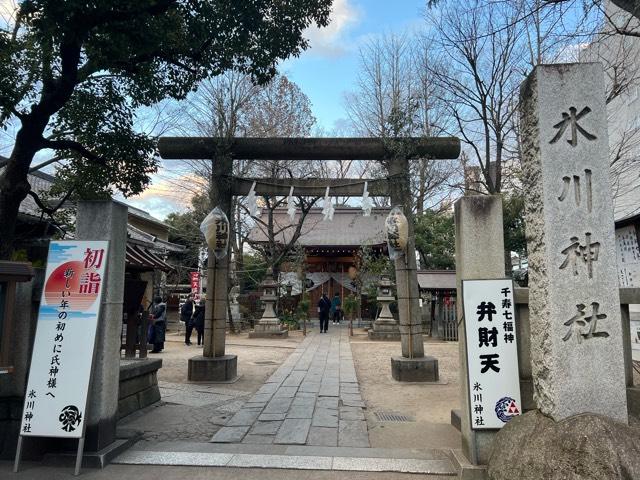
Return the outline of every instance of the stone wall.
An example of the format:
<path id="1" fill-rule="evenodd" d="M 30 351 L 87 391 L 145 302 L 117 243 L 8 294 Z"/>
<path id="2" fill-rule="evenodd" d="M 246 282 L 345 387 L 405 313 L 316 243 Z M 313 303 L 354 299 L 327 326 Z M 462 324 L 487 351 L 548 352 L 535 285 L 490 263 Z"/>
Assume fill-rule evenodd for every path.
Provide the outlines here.
<path id="1" fill-rule="evenodd" d="M 160 400 L 160 394 L 158 386 L 157 375 L 158 369 L 162 367 L 162 359 L 132 359 L 130 360 L 121 360 L 120 367 L 120 372 L 118 406 L 118 420 L 126 416 L 150 405 Z"/>

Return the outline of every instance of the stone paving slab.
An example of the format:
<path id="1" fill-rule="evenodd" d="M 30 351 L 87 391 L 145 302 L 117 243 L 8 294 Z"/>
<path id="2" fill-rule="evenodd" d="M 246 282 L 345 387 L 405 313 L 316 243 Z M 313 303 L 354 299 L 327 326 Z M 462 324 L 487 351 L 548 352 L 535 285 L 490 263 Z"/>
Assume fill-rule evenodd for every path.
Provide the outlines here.
<path id="1" fill-rule="evenodd" d="M 240 442 L 249 430 L 250 426 L 243 426 L 229 427 L 225 426 L 220 429 L 213 437 L 211 441 L 214 442 L 229 443 Z"/>
<path id="2" fill-rule="evenodd" d="M 257 419 L 261 412 L 261 409 L 244 408 L 239 411 L 229 420 L 225 426 L 229 427 L 244 426 L 251 426 Z"/>
<path id="3" fill-rule="evenodd" d="M 339 418 L 342 420 L 365 420 L 364 411 L 363 413 L 362 408 L 357 407 L 341 406 L 339 412 Z"/>
<path id="4" fill-rule="evenodd" d="M 279 429 L 282 424 L 282 421 L 271 421 L 267 422 L 261 421 L 257 421 L 253 426 L 249 432 L 249 434 L 266 435 L 275 435 Z"/>
<path id="5" fill-rule="evenodd" d="M 337 384 L 322 384 L 319 391 L 319 396 L 327 396 L 338 397 L 339 395 L 339 385 Z"/>
<path id="6" fill-rule="evenodd" d="M 331 409 L 336 410 L 338 409 L 339 401 L 338 397 L 320 397 L 317 399 L 316 406 L 319 408 Z"/>
<path id="7" fill-rule="evenodd" d="M 310 334 L 289 357 L 213 438 L 212 442 L 258 445 L 262 444 L 285 445 L 342 446 L 369 447 L 368 433 L 363 410 L 365 406 L 361 396 L 346 328 L 333 328 L 329 335 Z M 180 395 L 180 391 L 175 391 L 173 395 Z"/>
<path id="8" fill-rule="evenodd" d="M 270 401 L 274 394 L 270 393 L 264 393 L 258 394 L 258 393 L 254 395 L 247 401 L 254 403 L 259 403 L 264 402 L 266 403 Z"/>
<path id="9" fill-rule="evenodd" d="M 324 446 L 333 447 L 337 446 L 338 436 L 338 428 L 331 428 L 311 426 L 307 439 L 307 445 L 316 446 Z"/>
<path id="10" fill-rule="evenodd" d="M 259 435 L 248 433 L 241 442 L 245 444 L 271 445 L 274 440 L 274 435 Z"/>
<path id="11" fill-rule="evenodd" d="M 285 419 L 277 433 L 275 438 L 274 443 L 279 444 L 305 444 L 311 424 L 311 419 Z"/>
<path id="12" fill-rule="evenodd" d="M 339 420 L 339 430 L 338 443 L 340 446 L 361 447 L 370 447 L 366 421 L 350 420 Z"/>
<path id="13" fill-rule="evenodd" d="M 316 408 L 313 417 L 312 421 L 312 425 L 316 427 L 329 427 L 338 428 L 338 411 L 334 409 L 320 408 Z"/>
<path id="14" fill-rule="evenodd" d="M 287 414 L 286 413 L 286 418 L 297 419 L 311 419 L 314 415 L 314 406 L 311 402 L 311 404 L 301 405 L 292 405 Z"/>
<path id="15" fill-rule="evenodd" d="M 273 421 L 284 420 L 286 417 L 286 413 L 262 413 L 258 418 L 259 421 Z"/>
<path id="16" fill-rule="evenodd" d="M 274 398 L 286 397 L 289 398 L 293 398 L 295 395 L 298 389 L 298 387 L 285 386 L 281 386 L 276 392 L 275 391 Z"/>
<path id="17" fill-rule="evenodd" d="M 286 414 L 292 404 L 293 398 L 283 397 L 276 397 L 270 401 L 264 409 L 263 413 L 277 413 Z"/>

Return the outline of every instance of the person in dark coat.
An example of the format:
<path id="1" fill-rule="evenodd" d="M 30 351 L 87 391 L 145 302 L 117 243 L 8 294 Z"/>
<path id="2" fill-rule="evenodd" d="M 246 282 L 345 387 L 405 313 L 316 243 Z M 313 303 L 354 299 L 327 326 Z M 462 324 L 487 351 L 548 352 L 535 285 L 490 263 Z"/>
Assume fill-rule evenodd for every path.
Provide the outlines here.
<path id="1" fill-rule="evenodd" d="M 340 297 L 338 293 L 336 293 L 333 298 L 331 302 L 331 315 L 333 324 L 339 324 L 341 317 L 341 301 Z"/>
<path id="2" fill-rule="evenodd" d="M 190 346 L 191 344 L 190 340 L 193 329 L 192 317 L 194 312 L 194 308 L 193 295 L 189 294 L 186 301 L 182 306 L 180 312 L 180 317 L 181 321 L 185 323 L 185 345 Z"/>
<path id="3" fill-rule="evenodd" d="M 204 341 L 204 324 L 205 304 L 205 300 L 201 299 L 199 303 L 195 307 L 195 309 L 192 320 L 193 321 L 193 325 L 197 332 L 197 345 L 199 346 L 203 345 Z"/>
<path id="4" fill-rule="evenodd" d="M 329 315 L 331 308 L 331 301 L 324 292 L 318 303 L 318 308 L 320 323 L 320 333 L 326 333 L 328 328 Z"/>
<path id="5" fill-rule="evenodd" d="M 154 303 L 152 307 L 153 323 L 153 327 L 152 342 L 154 346 L 153 350 L 149 353 L 160 353 L 164 348 L 166 325 L 166 321 L 167 307 L 160 296 L 154 298 Z"/>

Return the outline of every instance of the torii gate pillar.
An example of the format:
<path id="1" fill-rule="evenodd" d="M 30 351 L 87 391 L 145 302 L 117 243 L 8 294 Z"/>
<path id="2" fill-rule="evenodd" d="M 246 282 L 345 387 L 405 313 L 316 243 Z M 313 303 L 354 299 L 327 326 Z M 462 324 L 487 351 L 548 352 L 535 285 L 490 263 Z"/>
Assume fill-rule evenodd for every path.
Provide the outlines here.
<path id="1" fill-rule="evenodd" d="M 218 382 L 231 382 L 237 378 L 237 355 L 225 355 L 226 320 L 228 307 L 228 285 L 229 253 L 223 259 L 217 259 L 209 248 L 208 261 L 203 355 L 189 359 L 188 370 L 188 381 Z M 210 198 L 212 206 L 218 206 L 231 220 L 232 190 L 232 157 L 228 151 L 220 148 L 212 161 L 212 176 L 210 186 Z"/>
<path id="2" fill-rule="evenodd" d="M 419 289 L 417 279 L 417 265 L 415 253 L 414 232 L 412 206 L 412 199 L 409 180 L 409 160 L 405 158 L 397 158 L 390 161 L 385 161 L 388 173 L 389 192 L 392 206 L 401 206 L 408 222 L 408 240 L 406 248 L 406 254 L 399 257 L 395 260 L 395 264 L 402 356 L 391 357 L 392 376 L 395 380 L 410 382 L 435 382 L 439 380 L 438 360 L 434 357 L 424 355 L 421 316 L 419 302 Z"/>

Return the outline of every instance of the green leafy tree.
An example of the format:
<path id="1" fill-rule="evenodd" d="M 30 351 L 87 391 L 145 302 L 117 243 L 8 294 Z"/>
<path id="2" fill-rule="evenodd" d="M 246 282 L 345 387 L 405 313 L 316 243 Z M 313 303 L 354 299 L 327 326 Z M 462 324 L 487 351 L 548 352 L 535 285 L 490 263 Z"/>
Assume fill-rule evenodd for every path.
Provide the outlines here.
<path id="1" fill-rule="evenodd" d="M 267 270 L 267 265 L 262 257 L 262 256 L 256 254 L 244 253 L 242 257 L 243 270 L 237 272 L 238 277 L 242 277 L 240 283 L 243 287 L 245 292 L 252 291 L 259 291 L 261 282 L 265 279 Z"/>
<path id="2" fill-rule="evenodd" d="M 187 247 L 184 252 L 170 254 L 170 259 L 171 263 L 177 266 L 176 277 L 169 279 L 169 283 L 189 283 L 188 271 L 193 271 L 198 269 L 201 249 L 205 244 L 204 238 L 199 228 L 199 226 L 204 217 L 192 208 L 183 213 L 174 212 L 169 214 L 165 220 L 165 223 L 170 226 L 169 235 L 169 241 Z"/>
<path id="3" fill-rule="evenodd" d="M 223 2 L 207 0 L 24 0 L 18 6 L 12 22 L 0 29 L 0 127 L 15 123 L 17 131 L 12 151 L 0 178 L 0 224 L 4 227 L 0 240 L 0 258 L 8 258 L 11 253 L 19 205 L 30 192 L 27 173 L 34 157 L 40 150 L 54 150 L 57 157 L 66 160 L 59 172 L 64 185 L 86 195 L 105 195 L 117 190 L 128 196 L 141 193 L 157 166 L 154 140 L 135 129 L 136 110 L 167 98 L 182 99 L 204 79 L 233 69 L 250 74 L 255 82 L 265 82 L 275 74 L 278 60 L 301 53 L 308 45 L 301 32 L 311 25 L 327 26 L 332 0 L 239 0 Z"/>
<path id="4" fill-rule="evenodd" d="M 450 270 L 455 269 L 455 235 L 454 218 L 450 213 L 444 212 L 439 213 L 428 209 L 424 214 L 416 217 L 415 224 L 415 244 L 420 256 L 420 263 L 422 268 L 427 269 Z"/>

